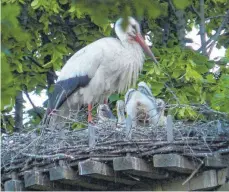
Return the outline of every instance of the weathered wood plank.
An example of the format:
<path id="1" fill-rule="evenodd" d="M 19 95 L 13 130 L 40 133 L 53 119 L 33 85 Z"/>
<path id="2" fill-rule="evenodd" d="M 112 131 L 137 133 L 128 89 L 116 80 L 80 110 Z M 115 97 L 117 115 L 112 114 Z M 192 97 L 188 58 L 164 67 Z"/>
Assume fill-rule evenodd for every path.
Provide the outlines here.
<path id="1" fill-rule="evenodd" d="M 216 170 L 210 170 L 198 174 L 192 178 L 189 182 L 184 185 L 181 184 L 188 178 L 175 178 L 171 180 L 165 181 L 167 180 L 163 180 L 162 182 L 155 183 L 154 188 L 153 186 L 152 191 L 184 191 L 203 190 L 208 190 L 216 188 L 219 185 L 217 181 L 217 177 Z"/>
<path id="2" fill-rule="evenodd" d="M 218 191 L 229 191 L 229 182 L 227 182 L 221 186 L 216 190 Z"/>
<path id="3" fill-rule="evenodd" d="M 222 157 L 221 155 L 216 155 L 218 156 L 209 156 L 204 159 L 204 163 L 206 167 L 217 168 L 222 168 L 227 167 L 226 162 Z"/>
<path id="4" fill-rule="evenodd" d="M 124 171 L 131 174 L 149 178 L 154 179 L 161 179 L 166 178 L 168 177 L 168 173 L 160 171 L 152 167 L 154 166 L 148 163 L 144 160 L 136 157 L 126 156 L 127 157 L 122 157 L 114 158 L 113 161 L 113 166 L 115 171 Z"/>
<path id="5" fill-rule="evenodd" d="M 219 185 L 222 185 L 226 183 L 227 179 L 229 179 L 229 168 L 223 168 L 225 169 L 218 170 L 217 173 L 217 180 Z"/>
<path id="6" fill-rule="evenodd" d="M 24 179 L 25 187 L 29 189 L 41 190 L 52 191 L 57 191 L 55 190 L 61 191 L 59 190 L 63 191 L 64 189 L 60 184 L 51 182 L 50 181 L 47 174 L 43 173 L 39 171 L 32 171 L 24 174 Z"/>
<path id="7" fill-rule="evenodd" d="M 96 174 L 108 176 L 113 176 L 114 174 L 113 170 L 107 165 L 104 163 L 99 162 L 97 161 L 93 161 L 88 159 L 88 160 L 83 161 L 79 162 L 78 167 L 79 171 L 79 175 L 87 175 Z"/>
<path id="8" fill-rule="evenodd" d="M 205 171 L 199 174 L 193 178 L 189 181 L 189 184 L 191 190 L 208 190 L 213 188 L 217 186 L 218 186 L 217 177 L 217 175 L 216 170 L 208 170 L 210 171 Z M 188 183 L 186 184 L 187 186 L 188 184 Z"/>
<path id="9" fill-rule="evenodd" d="M 168 142 L 172 142 L 174 140 L 173 131 L 173 122 L 172 117 L 173 116 L 169 115 L 167 117 L 166 132 L 167 130 L 167 140 Z"/>
<path id="10" fill-rule="evenodd" d="M 160 168 L 164 168 L 170 170 L 182 173 L 191 173 L 195 168 L 194 164 L 186 158 L 180 155 L 176 154 L 158 154 L 153 156 L 154 167 Z"/>
<path id="11" fill-rule="evenodd" d="M 100 190 L 106 190 L 107 188 L 107 186 L 105 184 L 91 178 L 87 178 L 85 177 L 79 176 L 77 172 L 70 167 L 64 166 L 65 167 L 58 166 L 60 167 L 54 167 L 49 170 L 50 178 L 51 181 L 58 181 L 62 183 L 73 185 L 78 185 L 89 189 Z"/>
<path id="12" fill-rule="evenodd" d="M 135 181 L 118 176 L 120 175 L 115 175 L 114 170 L 106 164 L 101 162 L 95 161 L 88 159 L 89 160 L 81 161 L 78 165 L 79 175 L 85 176 L 89 176 L 95 178 L 113 182 L 118 183 L 122 183 L 128 185 L 132 185 L 136 184 L 136 181 Z"/>
<path id="13" fill-rule="evenodd" d="M 121 171 L 130 170 L 134 170 L 141 171 L 150 172 L 151 167 L 142 159 L 135 157 L 127 156 L 125 157 L 118 157 L 113 159 L 113 167 L 115 171 Z"/>
<path id="14" fill-rule="evenodd" d="M 7 191 L 24 191 L 24 185 L 23 181 L 14 179 L 10 180 L 9 180 L 4 183 L 4 190 Z"/>
<path id="15" fill-rule="evenodd" d="M 95 127 L 93 125 L 89 124 L 88 127 L 89 141 L 89 147 L 91 148 L 95 147 L 96 141 Z"/>

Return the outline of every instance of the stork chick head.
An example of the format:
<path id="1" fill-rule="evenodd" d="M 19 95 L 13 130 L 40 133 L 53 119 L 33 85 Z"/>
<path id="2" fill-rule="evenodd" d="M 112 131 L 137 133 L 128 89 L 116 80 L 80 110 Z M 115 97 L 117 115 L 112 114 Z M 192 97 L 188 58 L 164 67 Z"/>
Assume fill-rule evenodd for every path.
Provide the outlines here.
<path id="1" fill-rule="evenodd" d="M 106 104 L 100 104 L 97 109 L 97 113 L 99 120 L 106 121 L 110 119 L 112 120 L 116 119 L 112 113 L 112 112 L 108 105 Z"/>
<path id="2" fill-rule="evenodd" d="M 152 91 L 151 91 L 149 87 L 146 83 L 142 81 L 143 82 L 139 82 L 138 85 L 138 91 L 139 91 L 144 94 L 148 96 L 153 97 Z"/>
<path id="3" fill-rule="evenodd" d="M 154 55 L 151 50 L 147 45 L 144 40 L 144 39 L 141 34 L 140 27 L 139 23 L 132 17 L 128 17 L 127 20 L 127 26 L 124 30 L 123 25 L 124 20 L 125 19 L 121 18 L 115 23 L 115 30 L 116 34 L 121 41 L 124 42 L 124 41 L 131 42 L 137 42 L 143 49 L 153 60 L 157 65 L 158 63 Z"/>

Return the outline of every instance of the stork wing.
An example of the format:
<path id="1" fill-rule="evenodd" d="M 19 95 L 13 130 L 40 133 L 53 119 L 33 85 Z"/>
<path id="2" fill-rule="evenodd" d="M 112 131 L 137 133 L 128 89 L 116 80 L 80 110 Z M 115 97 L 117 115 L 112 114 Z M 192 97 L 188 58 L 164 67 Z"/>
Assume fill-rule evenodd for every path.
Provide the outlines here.
<path id="1" fill-rule="evenodd" d="M 57 82 L 55 85 L 54 90 L 52 94 L 51 98 L 49 102 L 49 109 L 51 109 L 51 110 L 59 108 L 70 95 L 76 90 L 81 87 L 83 87 L 87 86 L 91 79 L 87 75 L 83 76 L 78 76 Z"/>
<path id="2" fill-rule="evenodd" d="M 70 95 L 82 87 L 84 87 L 88 85 L 90 81 L 94 76 L 100 65 L 103 59 L 103 48 L 104 50 L 103 44 L 103 40 L 105 39 L 100 39 L 100 40 L 93 42 L 95 43 L 90 44 L 77 52 L 69 59 L 62 69 L 56 84 L 55 85 L 51 98 L 49 102 L 49 110 L 51 110 L 59 108 L 66 100 Z"/>

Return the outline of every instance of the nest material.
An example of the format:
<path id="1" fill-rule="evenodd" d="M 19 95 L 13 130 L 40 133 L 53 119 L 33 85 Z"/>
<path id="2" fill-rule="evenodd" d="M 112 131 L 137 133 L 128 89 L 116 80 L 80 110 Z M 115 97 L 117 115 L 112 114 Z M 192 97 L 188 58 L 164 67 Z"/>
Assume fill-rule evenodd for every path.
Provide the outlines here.
<path id="1" fill-rule="evenodd" d="M 109 121 L 103 123 L 97 124 L 93 127 L 95 130 L 95 146 L 89 148 L 89 132 L 87 128 L 79 130 L 61 129 L 54 129 L 46 127 L 40 127 L 41 131 L 39 135 L 36 129 L 26 133 L 15 133 L 11 135 L 3 135 L 1 146 L 2 151 L 1 155 L 2 161 L 1 167 L 3 172 L 6 172 L 14 170 L 25 170 L 34 166 L 43 166 L 58 160 L 65 160 L 70 162 L 81 159 L 92 158 L 102 160 L 111 160 L 113 157 L 124 156 L 128 153 L 134 156 L 148 158 L 156 154 L 176 152 L 180 154 L 197 158 L 215 154 L 216 153 L 229 153 L 229 127 L 227 123 L 219 129 L 217 126 L 219 121 L 213 121 L 206 123 L 199 122 L 191 123 L 187 123 L 180 121 L 175 121 L 173 127 L 174 140 L 171 142 L 167 142 L 167 134 L 166 127 L 136 127 L 131 130 L 131 139 L 129 139 L 128 134 L 124 128 L 117 128 L 115 122 Z"/>

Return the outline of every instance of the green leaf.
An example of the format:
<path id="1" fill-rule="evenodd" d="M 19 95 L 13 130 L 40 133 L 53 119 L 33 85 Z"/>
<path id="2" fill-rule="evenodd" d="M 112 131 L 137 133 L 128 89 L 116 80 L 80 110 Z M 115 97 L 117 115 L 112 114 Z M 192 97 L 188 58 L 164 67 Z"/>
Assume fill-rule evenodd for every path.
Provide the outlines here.
<path id="1" fill-rule="evenodd" d="M 229 49 L 228 47 L 225 53 L 225 56 L 228 60 L 229 58 Z"/>
<path id="2" fill-rule="evenodd" d="M 112 102 L 118 101 L 120 97 L 119 98 L 119 94 L 113 94 L 109 97 L 109 101 Z"/>
<path id="3" fill-rule="evenodd" d="M 68 0 L 59 0 L 60 4 L 63 4 L 64 5 L 68 3 Z"/>
<path id="4" fill-rule="evenodd" d="M 213 74 L 209 74 L 209 76 L 208 74 L 206 78 L 208 83 L 216 83 L 216 79 L 215 79 Z"/>
<path id="5" fill-rule="evenodd" d="M 34 0 L 31 4 L 31 6 L 35 9 L 39 8 L 39 0 Z"/>
<path id="6" fill-rule="evenodd" d="M 191 1 L 189 0 L 173 0 L 173 2 L 176 8 L 179 9 L 184 9 L 191 4 Z"/>

